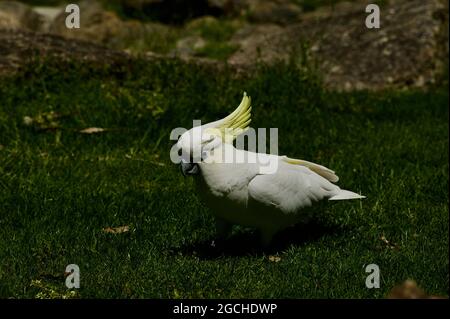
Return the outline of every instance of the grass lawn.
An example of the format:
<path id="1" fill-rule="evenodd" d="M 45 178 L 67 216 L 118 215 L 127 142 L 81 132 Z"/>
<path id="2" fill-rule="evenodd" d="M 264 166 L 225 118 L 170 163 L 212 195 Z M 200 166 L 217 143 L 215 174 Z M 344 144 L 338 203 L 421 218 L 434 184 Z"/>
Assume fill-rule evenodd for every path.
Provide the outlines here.
<path id="1" fill-rule="evenodd" d="M 292 66 L 261 67 L 257 74 L 249 78 L 234 79 L 230 72 L 215 73 L 203 68 L 171 61 L 154 64 L 139 62 L 127 67 L 106 69 L 47 61 L 30 66 L 23 74 L 0 81 L 0 297 L 52 298 L 66 296 L 85 298 L 234 298 L 238 297 L 341 298 L 383 298 L 393 286 L 409 278 L 413 279 L 430 294 L 448 295 L 449 275 L 448 231 L 448 89 L 436 88 L 428 92 L 408 91 L 341 93 L 324 91 L 310 71 L 299 71 Z M 339 186 L 367 195 L 365 200 L 332 203 L 308 225 L 300 225 L 279 234 L 270 250 L 260 250 L 257 235 L 252 229 L 236 227 L 228 240 L 213 247 L 209 244 L 215 237 L 213 218 L 197 199 L 192 179 L 183 177 L 178 167 L 170 162 L 170 131 L 176 127 L 191 127 L 193 118 L 209 121 L 221 118 L 237 106 L 244 90 L 253 98 L 253 127 L 279 127 L 280 153 L 320 163 L 334 169 L 340 177 Z M 70 296 L 64 283 L 64 268 L 73 262 L 81 268 L 81 288 Z M 374 263 L 381 268 L 381 289 L 367 289 L 365 266 Z M 97 134 L 82 134 L 78 130 L 97 126 L 108 130 Z M 103 228 L 129 226 L 129 231 L 116 234 L 105 232 Z"/>

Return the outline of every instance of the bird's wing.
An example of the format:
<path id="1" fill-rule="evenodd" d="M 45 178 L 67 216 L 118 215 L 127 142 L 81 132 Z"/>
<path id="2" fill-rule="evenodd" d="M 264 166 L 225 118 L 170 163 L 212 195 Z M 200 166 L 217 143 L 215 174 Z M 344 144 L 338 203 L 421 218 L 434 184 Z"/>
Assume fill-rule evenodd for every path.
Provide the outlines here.
<path id="1" fill-rule="evenodd" d="M 280 156 L 281 160 L 289 164 L 295 165 L 299 165 L 304 166 L 308 168 L 319 175 L 325 178 L 329 181 L 334 183 L 338 182 L 339 178 L 335 173 L 334 171 L 328 168 L 321 165 L 303 160 L 290 158 L 286 156 Z"/>
<path id="2" fill-rule="evenodd" d="M 248 186 L 248 198 L 267 206 L 272 206 L 287 214 L 294 213 L 303 208 L 310 206 L 315 202 L 319 201 L 326 198 L 330 198 L 340 192 L 340 188 L 321 176 L 310 170 L 308 167 L 300 165 L 291 165 L 281 161 L 275 174 L 259 175 L 255 176 L 250 182 Z"/>

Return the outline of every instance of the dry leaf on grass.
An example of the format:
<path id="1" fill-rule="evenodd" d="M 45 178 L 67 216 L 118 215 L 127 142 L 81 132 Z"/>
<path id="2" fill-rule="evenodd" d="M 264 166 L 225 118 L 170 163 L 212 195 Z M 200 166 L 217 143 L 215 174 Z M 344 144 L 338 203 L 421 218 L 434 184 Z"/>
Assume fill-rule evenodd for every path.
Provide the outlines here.
<path id="1" fill-rule="evenodd" d="M 394 249 L 399 249 L 399 246 L 397 244 L 393 243 L 392 243 L 386 239 L 386 238 L 384 235 L 380 238 L 389 248 Z"/>
<path id="2" fill-rule="evenodd" d="M 129 227 L 127 224 L 126 226 L 114 227 L 108 227 L 101 229 L 106 233 L 117 234 L 124 233 L 129 231 Z"/>
<path id="3" fill-rule="evenodd" d="M 405 282 L 392 288 L 388 296 L 389 299 L 422 299 L 427 298 L 427 296 L 424 291 L 420 288 L 418 287 L 416 282 L 412 280 L 406 280 Z"/>
<path id="4" fill-rule="evenodd" d="M 32 125 L 34 121 L 32 117 L 28 116 L 24 116 L 23 119 L 23 124 L 27 126 L 28 126 Z"/>
<path id="5" fill-rule="evenodd" d="M 279 263 L 277 262 L 281 261 L 281 257 L 277 256 L 270 256 L 268 257 L 269 261 Z"/>
<path id="6" fill-rule="evenodd" d="M 414 280 L 409 279 L 404 282 L 392 288 L 387 297 L 389 299 L 447 299 L 444 296 L 428 295 L 424 290 L 420 288 Z"/>
<path id="7" fill-rule="evenodd" d="M 95 134 L 100 133 L 105 131 L 107 130 L 103 128 L 93 127 L 89 127 L 91 128 L 87 128 L 79 131 L 80 133 L 87 134 Z"/>

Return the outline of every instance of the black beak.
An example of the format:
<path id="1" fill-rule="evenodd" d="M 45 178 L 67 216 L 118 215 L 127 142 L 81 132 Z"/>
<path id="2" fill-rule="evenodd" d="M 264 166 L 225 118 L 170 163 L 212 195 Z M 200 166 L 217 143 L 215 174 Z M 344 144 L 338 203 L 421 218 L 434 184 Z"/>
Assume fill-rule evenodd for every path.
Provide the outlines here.
<path id="1" fill-rule="evenodd" d="M 185 163 L 183 162 L 179 165 L 181 165 L 181 170 L 184 176 L 189 175 L 194 175 L 199 173 L 199 169 L 198 164 L 194 163 Z"/>

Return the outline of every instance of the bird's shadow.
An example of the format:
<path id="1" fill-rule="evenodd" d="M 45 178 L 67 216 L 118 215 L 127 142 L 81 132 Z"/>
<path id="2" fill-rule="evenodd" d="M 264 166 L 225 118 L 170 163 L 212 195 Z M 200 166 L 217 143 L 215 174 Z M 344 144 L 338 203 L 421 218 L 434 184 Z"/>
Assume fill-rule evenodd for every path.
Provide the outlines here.
<path id="1" fill-rule="evenodd" d="M 326 225 L 317 221 L 311 221 L 308 223 L 295 225 L 284 230 L 275 235 L 270 245 L 266 247 L 261 246 L 259 235 L 257 231 L 248 231 L 242 232 L 232 235 L 225 239 L 213 239 L 170 249 L 171 253 L 191 256 L 195 256 L 201 259 L 209 260 L 224 257 L 237 257 L 249 255 L 275 254 L 283 251 L 291 245 L 300 246 L 317 240 L 326 235 L 336 235 L 345 231 L 343 227 L 336 225 Z"/>

